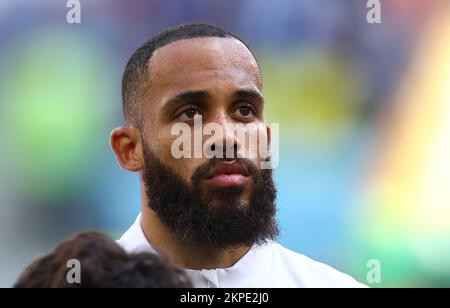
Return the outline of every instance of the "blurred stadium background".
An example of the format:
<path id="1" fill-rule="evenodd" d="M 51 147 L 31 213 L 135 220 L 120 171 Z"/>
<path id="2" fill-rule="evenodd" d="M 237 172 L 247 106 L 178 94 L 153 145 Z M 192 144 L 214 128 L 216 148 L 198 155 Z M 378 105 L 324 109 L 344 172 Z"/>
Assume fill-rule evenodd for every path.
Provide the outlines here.
<path id="1" fill-rule="evenodd" d="M 382 0 L 382 24 L 367 24 L 366 0 L 279 0 L 275 1 L 235 0 L 222 1 L 196 0 L 183 1 L 167 0 L 128 1 L 122 0 L 82 0 L 82 24 L 67 24 L 65 0 L 0 0 L 0 287 L 10 287 L 26 264 L 41 254 L 47 252 L 64 238 L 83 229 L 96 229 L 117 237 L 127 229 L 139 211 L 138 176 L 121 170 L 115 160 L 108 141 L 110 131 L 122 123 L 120 92 L 121 73 L 129 56 L 145 40 L 166 27 L 183 22 L 208 21 L 227 27 L 248 41 L 259 57 L 265 82 L 266 114 L 269 122 L 280 122 L 280 164 L 275 173 L 279 191 L 279 219 L 282 230 L 280 242 L 290 248 L 331 265 L 366 283 L 367 261 L 374 258 L 381 263 L 382 282 L 371 287 L 450 287 L 450 2 L 446 0 Z"/>

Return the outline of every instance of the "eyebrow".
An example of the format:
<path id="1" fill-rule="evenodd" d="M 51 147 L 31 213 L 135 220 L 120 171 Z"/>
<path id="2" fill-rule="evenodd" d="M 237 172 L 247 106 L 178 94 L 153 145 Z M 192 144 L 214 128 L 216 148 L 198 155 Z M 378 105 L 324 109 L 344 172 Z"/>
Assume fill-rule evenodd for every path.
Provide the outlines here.
<path id="1" fill-rule="evenodd" d="M 166 110 L 173 110 L 177 109 L 190 102 L 194 102 L 198 104 L 204 104 L 209 97 L 208 93 L 204 91 L 187 91 L 176 95 L 168 100 L 163 107 Z"/>
<path id="2" fill-rule="evenodd" d="M 189 103 L 194 103 L 201 107 L 205 107 L 206 103 L 210 96 L 206 91 L 199 90 L 197 91 L 186 91 L 178 94 L 171 98 L 164 104 L 163 108 L 164 112 L 169 112 L 172 110 L 176 110 Z M 232 96 L 234 100 L 251 100 L 261 104 L 265 103 L 262 95 L 258 91 L 251 89 L 242 89 L 234 92 Z"/>
<path id="3" fill-rule="evenodd" d="M 264 99 L 261 93 L 257 91 L 252 89 L 246 89 L 244 90 L 239 90 L 235 92 L 233 96 L 235 98 L 233 99 L 246 100 L 251 100 L 256 101 L 262 103 L 264 103 Z"/>

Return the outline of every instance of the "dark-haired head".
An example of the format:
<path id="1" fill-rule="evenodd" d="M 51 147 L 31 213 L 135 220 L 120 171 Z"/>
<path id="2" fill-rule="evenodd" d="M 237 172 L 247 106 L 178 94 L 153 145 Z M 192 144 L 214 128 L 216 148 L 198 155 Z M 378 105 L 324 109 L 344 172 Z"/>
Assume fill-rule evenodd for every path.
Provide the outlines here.
<path id="1" fill-rule="evenodd" d="M 123 98 L 124 110 L 128 125 L 114 130 L 111 135 L 111 145 L 121 166 L 127 170 L 140 173 L 142 192 L 143 217 L 158 220 L 152 223 L 162 223 L 178 240 L 191 245 L 218 250 L 264 243 L 275 238 L 278 233 L 275 202 L 276 193 L 271 170 L 263 170 L 259 167 L 266 158 L 258 153 L 257 157 L 224 158 L 219 155 L 213 159 L 204 155 L 195 157 L 194 152 L 208 148 L 221 153 L 237 152 L 241 148 L 246 153 L 250 153 L 251 142 L 246 138 L 225 130 L 228 124 L 235 124 L 239 127 L 254 123 L 263 139 L 256 141 L 262 144 L 270 144 L 270 129 L 264 118 L 264 106 L 263 85 L 260 68 L 253 54 L 244 42 L 235 35 L 217 26 L 205 24 L 188 24 L 171 28 L 155 36 L 141 46 L 130 58 L 123 77 Z M 177 127 L 181 126 L 187 140 L 198 139 L 181 146 L 191 154 L 181 157 L 175 155 L 173 150 L 179 136 Z M 202 130 L 209 124 L 214 124 L 222 134 L 203 134 L 193 122 L 200 117 Z"/>
<path id="2" fill-rule="evenodd" d="M 86 232 L 78 235 L 61 243 L 53 252 L 34 261 L 22 274 L 14 286 L 16 288 L 159 288 L 179 288 L 191 287 L 190 281 L 182 270 L 165 259 L 161 256 L 149 253 L 142 253 L 128 254 L 110 238 L 102 234 L 94 232 Z M 80 265 L 79 281 L 68 279 L 74 260 Z"/>

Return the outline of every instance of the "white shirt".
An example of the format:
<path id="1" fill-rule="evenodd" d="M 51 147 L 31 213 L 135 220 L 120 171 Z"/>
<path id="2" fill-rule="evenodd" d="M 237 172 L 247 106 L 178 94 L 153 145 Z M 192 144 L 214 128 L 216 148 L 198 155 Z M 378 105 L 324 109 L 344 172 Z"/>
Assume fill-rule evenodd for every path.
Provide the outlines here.
<path id="1" fill-rule="evenodd" d="M 360 288 L 365 286 L 359 283 L 351 277 L 336 270 L 324 264 L 312 260 L 307 257 L 287 249 L 275 242 L 270 242 L 266 244 L 252 247 L 239 261 L 230 268 L 206 270 L 186 270 L 195 287 L 226 288 L 258 288 L 299 287 L 352 288 L 356 287 Z M 141 215 L 140 213 L 135 222 L 125 234 L 116 242 L 128 252 L 157 252 L 147 240 L 141 226 Z"/>

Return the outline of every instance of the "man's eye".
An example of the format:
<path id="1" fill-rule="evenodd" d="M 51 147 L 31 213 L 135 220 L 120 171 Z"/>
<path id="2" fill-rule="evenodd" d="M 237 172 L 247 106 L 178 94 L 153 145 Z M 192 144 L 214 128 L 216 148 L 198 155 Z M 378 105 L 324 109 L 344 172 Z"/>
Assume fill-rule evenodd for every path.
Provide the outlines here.
<path id="1" fill-rule="evenodd" d="M 194 108 L 191 108 L 186 110 L 180 114 L 179 119 L 182 121 L 187 121 L 193 119 L 195 115 L 200 115 L 200 111 L 198 109 Z"/>
<path id="2" fill-rule="evenodd" d="M 247 106 L 242 106 L 238 108 L 237 109 L 237 110 L 240 116 L 246 117 L 251 116 L 255 116 L 256 114 L 254 110 L 251 107 Z"/>

